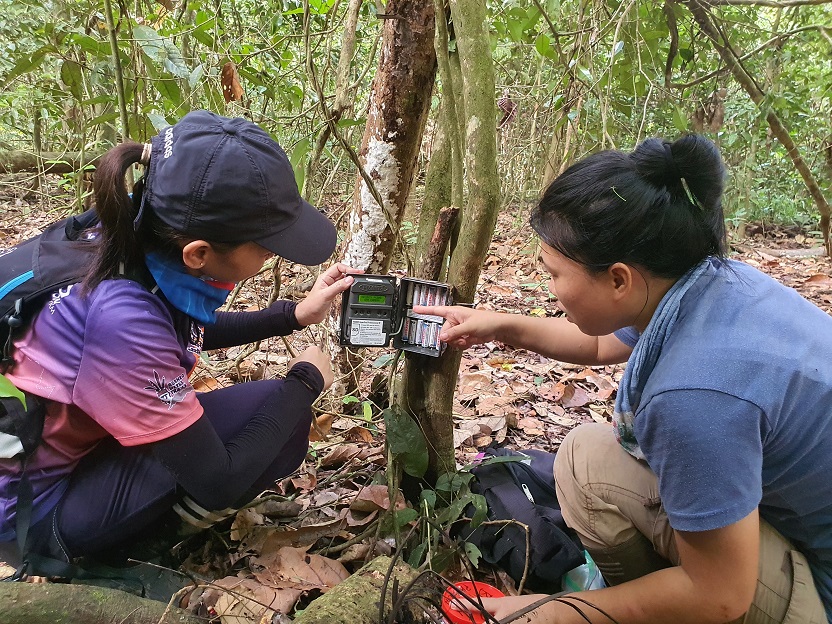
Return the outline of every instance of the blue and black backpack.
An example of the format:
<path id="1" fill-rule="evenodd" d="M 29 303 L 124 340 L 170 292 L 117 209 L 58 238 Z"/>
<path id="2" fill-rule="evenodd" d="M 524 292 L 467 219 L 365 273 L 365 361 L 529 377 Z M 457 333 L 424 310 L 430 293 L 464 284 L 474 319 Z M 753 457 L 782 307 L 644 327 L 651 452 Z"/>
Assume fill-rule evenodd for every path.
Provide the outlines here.
<path id="1" fill-rule="evenodd" d="M 41 234 L 8 249 L 0 250 L 0 344 L 2 348 L 0 372 L 4 372 L 12 361 L 12 343 L 53 295 L 63 287 L 82 281 L 91 260 L 97 233 L 98 218 L 95 210 L 91 209 L 80 215 L 72 216 L 51 225 Z M 32 489 L 25 472 L 25 463 L 40 443 L 43 430 L 45 407 L 39 397 L 19 391 L 5 376 L 0 375 L 0 458 L 20 460 L 23 471 L 18 487 L 17 520 L 17 539 L 20 552 L 25 554 L 25 549 L 32 508 Z"/>

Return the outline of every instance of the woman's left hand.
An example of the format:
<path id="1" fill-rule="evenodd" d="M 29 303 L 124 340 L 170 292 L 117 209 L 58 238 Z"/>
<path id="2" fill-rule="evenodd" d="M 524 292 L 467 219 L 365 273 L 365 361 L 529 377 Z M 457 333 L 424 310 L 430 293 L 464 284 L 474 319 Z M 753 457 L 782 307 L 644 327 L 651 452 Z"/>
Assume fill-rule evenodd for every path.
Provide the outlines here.
<path id="1" fill-rule="evenodd" d="M 363 271 L 354 269 L 343 263 L 338 263 L 331 266 L 318 277 L 305 299 L 298 303 L 295 310 L 295 316 L 299 324 L 305 327 L 314 324 L 322 322 L 326 317 L 335 298 L 348 288 L 355 281 L 348 274 L 364 273 Z"/>

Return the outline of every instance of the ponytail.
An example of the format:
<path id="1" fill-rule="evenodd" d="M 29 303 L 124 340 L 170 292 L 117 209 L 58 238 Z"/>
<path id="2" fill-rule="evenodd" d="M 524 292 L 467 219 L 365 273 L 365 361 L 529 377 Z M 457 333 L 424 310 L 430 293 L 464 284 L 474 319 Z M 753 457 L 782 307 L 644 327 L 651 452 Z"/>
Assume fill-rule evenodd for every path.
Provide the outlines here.
<path id="1" fill-rule="evenodd" d="M 126 176 L 129 169 L 135 164 L 141 162 L 143 151 L 143 144 L 130 141 L 117 146 L 108 151 L 100 160 L 95 172 L 93 184 L 96 210 L 100 220 L 100 230 L 97 252 L 84 281 L 84 292 L 91 291 L 102 281 L 120 274 L 122 269 L 129 271 L 143 264 L 143 247 L 134 227 L 134 222 L 141 197 L 141 183 L 137 184 L 132 199 L 128 194 Z"/>

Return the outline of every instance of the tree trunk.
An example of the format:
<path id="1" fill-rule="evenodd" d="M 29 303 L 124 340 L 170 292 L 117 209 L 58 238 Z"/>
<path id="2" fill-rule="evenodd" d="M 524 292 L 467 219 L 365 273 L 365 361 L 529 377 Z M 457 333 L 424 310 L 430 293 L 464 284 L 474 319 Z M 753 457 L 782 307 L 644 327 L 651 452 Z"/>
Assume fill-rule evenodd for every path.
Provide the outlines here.
<path id="1" fill-rule="evenodd" d="M 368 116 L 359 156 L 363 166 L 377 192 L 373 192 L 362 177 L 357 181 L 349 221 L 345 259 L 348 264 L 371 273 L 387 273 L 392 260 L 394 247 L 399 237 L 399 228 L 409 194 L 435 78 L 436 60 L 433 44 L 434 26 L 434 8 L 432 0 L 389 0 L 385 7 L 383 37 L 378 69 L 372 84 Z"/>
<path id="2" fill-rule="evenodd" d="M 43 168 L 44 173 L 63 174 L 74 172 L 96 162 L 102 153 L 54 153 L 44 152 L 39 155 L 33 152 L 19 151 L 0 151 L 0 173 L 36 172 Z"/>
<path id="3" fill-rule="evenodd" d="M 442 93 L 426 177 L 423 203 L 419 215 L 415 277 L 431 280 L 443 280 L 449 245 L 458 228 L 458 212 L 463 202 L 463 168 L 461 134 L 464 130 L 459 113 L 461 73 L 452 69 L 460 67 L 456 53 L 449 50 L 448 17 L 443 0 L 435 0 L 437 27 L 435 41 L 437 61 L 442 87 Z M 451 218 L 449 231 L 442 235 L 441 249 L 433 242 L 437 229 L 442 213 Z"/>
<path id="4" fill-rule="evenodd" d="M 433 43 L 435 13 L 433 0 L 388 0 L 383 18 L 382 45 L 377 72 L 372 83 L 367 121 L 358 157 L 365 172 L 357 179 L 347 230 L 345 262 L 354 268 L 370 273 L 386 273 L 391 265 L 396 242 L 401 240 L 399 230 L 417 162 L 436 73 L 436 59 Z M 330 343 L 329 348 L 340 374 L 339 390 L 342 395 L 353 394 L 357 386 L 360 364 L 356 355 Z"/>
<path id="5" fill-rule="evenodd" d="M 766 96 L 752 76 L 748 74 L 738 59 L 741 55 L 732 44 L 723 37 L 721 30 L 716 27 L 706 7 L 697 0 L 684 0 L 703 33 L 710 38 L 715 48 L 732 73 L 734 77 L 759 107 L 764 104 Z M 772 132 L 787 151 L 795 167 L 801 176 L 820 213 L 820 228 L 823 233 L 827 256 L 832 256 L 832 241 L 830 237 L 830 217 L 832 210 L 810 169 L 804 160 L 785 126 L 772 108 L 768 107 L 766 118 Z"/>
<path id="6" fill-rule="evenodd" d="M 448 279 L 456 302 L 472 302 L 482 265 L 492 238 L 499 206 L 499 184 L 496 162 L 496 134 L 495 79 L 486 21 L 485 0 L 451 0 L 450 4 L 460 64 L 463 107 L 465 118 L 465 169 L 468 197 L 460 217 L 461 226 L 458 240 L 451 252 Z M 416 417 L 429 443 L 429 459 L 428 480 L 434 480 L 440 473 L 455 471 L 453 439 L 452 403 L 462 351 L 450 348 L 438 359 L 408 353 L 405 366 L 403 396 L 399 398 L 402 408 Z"/>
<path id="7" fill-rule="evenodd" d="M 294 620 L 295 624 L 383 624 L 379 619 L 379 602 L 382 597 L 383 585 L 392 561 L 389 557 L 382 556 L 376 558 L 345 580 L 315 600 Z M 399 592 L 417 576 L 417 572 L 405 564 L 400 564 L 395 566 L 388 580 L 386 591 L 384 613 L 387 618 L 392 607 L 392 592 L 394 580 L 398 581 Z"/>
<path id="8" fill-rule="evenodd" d="M 177 608 L 167 609 L 164 603 L 139 597 L 119 590 L 83 585 L 50 583 L 41 584 L 0 582 L 0 624 L 205 624 L 204 620 Z"/>

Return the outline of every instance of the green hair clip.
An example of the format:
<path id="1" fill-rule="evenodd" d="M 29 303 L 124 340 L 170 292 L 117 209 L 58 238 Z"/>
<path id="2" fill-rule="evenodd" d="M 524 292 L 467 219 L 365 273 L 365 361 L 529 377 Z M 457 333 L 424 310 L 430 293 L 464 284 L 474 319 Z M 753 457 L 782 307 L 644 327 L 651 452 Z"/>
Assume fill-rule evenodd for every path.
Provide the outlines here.
<path id="1" fill-rule="evenodd" d="M 680 176 L 680 181 L 689 201 L 692 204 L 704 212 L 705 208 L 704 207 L 693 194 L 685 178 Z"/>

